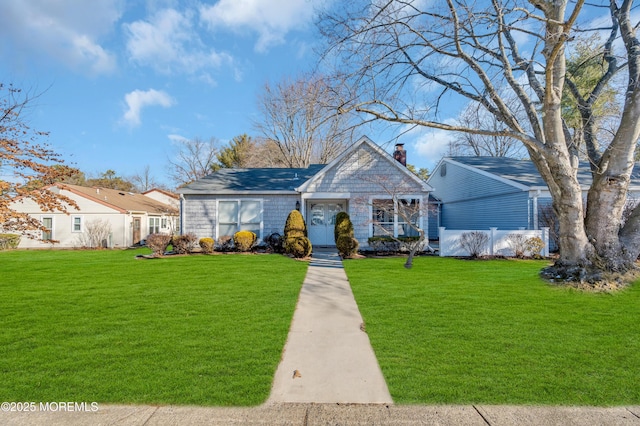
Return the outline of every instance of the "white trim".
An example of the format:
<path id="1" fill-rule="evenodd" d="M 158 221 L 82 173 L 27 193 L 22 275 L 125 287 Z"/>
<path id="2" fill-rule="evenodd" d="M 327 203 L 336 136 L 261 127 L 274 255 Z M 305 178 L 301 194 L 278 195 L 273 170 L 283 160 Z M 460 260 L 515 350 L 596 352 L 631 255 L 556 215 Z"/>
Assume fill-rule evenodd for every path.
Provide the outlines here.
<path id="1" fill-rule="evenodd" d="M 398 238 L 398 226 L 400 223 L 398 219 L 398 208 L 397 204 L 398 200 L 419 200 L 420 205 L 419 210 L 418 225 L 421 230 L 423 230 L 428 239 L 428 230 L 423 227 L 425 217 L 427 217 L 427 225 L 428 223 L 428 219 L 427 215 L 423 214 L 422 208 L 428 208 L 428 204 L 424 206 L 424 199 L 423 195 L 404 194 L 395 197 L 388 194 L 381 195 L 369 195 L 368 208 L 369 213 L 367 219 L 369 223 L 368 230 L 368 237 L 373 237 L 373 231 L 374 227 L 373 218 L 373 200 L 394 200 L 394 206 L 393 237 Z"/>
<path id="2" fill-rule="evenodd" d="M 51 226 L 52 227 L 48 228 L 51 235 L 49 240 L 44 240 L 44 231 L 40 232 L 42 241 L 50 241 L 50 240 L 55 241 L 55 216 L 53 215 L 41 215 L 40 221 L 44 228 L 44 219 L 51 219 Z"/>
<path id="3" fill-rule="evenodd" d="M 313 199 L 325 199 L 329 200 L 344 199 L 350 199 L 352 194 L 348 193 L 341 193 L 319 192 L 314 192 L 312 193 L 305 193 L 301 194 L 302 200 Z"/>
<path id="4" fill-rule="evenodd" d="M 75 215 L 71 216 L 71 233 L 80 233 L 84 232 L 85 228 L 84 217 L 81 215 Z M 75 230 L 75 220 L 76 218 L 80 219 L 80 230 Z"/>

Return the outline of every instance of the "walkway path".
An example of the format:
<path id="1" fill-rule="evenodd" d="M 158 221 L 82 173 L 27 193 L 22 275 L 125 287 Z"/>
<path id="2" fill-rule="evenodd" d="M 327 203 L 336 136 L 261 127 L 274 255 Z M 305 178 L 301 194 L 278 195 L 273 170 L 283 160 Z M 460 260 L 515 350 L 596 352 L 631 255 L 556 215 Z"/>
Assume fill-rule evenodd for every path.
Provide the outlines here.
<path id="1" fill-rule="evenodd" d="M 269 402 L 358 403 L 391 403 L 392 400 L 367 335 L 363 330 L 363 322 L 340 259 L 335 251 L 315 250 L 301 290 L 281 362 L 277 370 Z"/>

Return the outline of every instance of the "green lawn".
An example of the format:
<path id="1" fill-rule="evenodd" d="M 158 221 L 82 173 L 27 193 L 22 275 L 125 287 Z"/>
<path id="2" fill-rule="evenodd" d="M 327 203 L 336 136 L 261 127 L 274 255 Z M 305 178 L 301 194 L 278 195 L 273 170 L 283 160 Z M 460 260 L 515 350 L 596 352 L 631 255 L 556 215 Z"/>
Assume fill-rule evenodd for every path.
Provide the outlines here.
<path id="1" fill-rule="evenodd" d="M 225 255 L 178 257 L 148 260 L 135 259 L 136 254 L 150 252 L 143 249 L 139 251 L 24 251 L 0 252 L 0 401 L 58 401 L 217 405 L 254 405 L 262 403 L 268 396 L 275 371 L 280 359 L 307 264 L 278 255 Z"/>
<path id="2" fill-rule="evenodd" d="M 460 404 L 476 403 L 501 404 L 618 405 L 640 403 L 640 289 L 638 284 L 617 294 L 593 294 L 552 286 L 540 280 L 537 275 L 545 262 L 508 260 L 474 261 L 432 257 L 415 259 L 413 270 L 403 269 L 404 258 L 348 260 L 344 264 L 369 335 L 395 403 Z"/>

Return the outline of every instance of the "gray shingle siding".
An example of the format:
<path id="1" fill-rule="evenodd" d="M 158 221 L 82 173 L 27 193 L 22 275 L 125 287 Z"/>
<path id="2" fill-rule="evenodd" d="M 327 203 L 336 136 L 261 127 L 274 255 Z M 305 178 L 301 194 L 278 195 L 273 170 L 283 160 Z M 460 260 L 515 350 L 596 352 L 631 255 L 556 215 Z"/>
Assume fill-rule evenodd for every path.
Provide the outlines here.
<path id="1" fill-rule="evenodd" d="M 211 194 L 207 195 L 186 195 L 183 204 L 185 218 L 184 233 L 194 233 L 198 238 L 211 237 L 217 240 L 220 236 L 216 235 L 217 201 L 224 200 L 262 200 L 263 235 L 258 237 L 263 238 L 274 232 L 283 233 L 285 221 L 289 213 L 295 208 L 295 204 L 298 199 L 297 195 L 218 195 Z"/>

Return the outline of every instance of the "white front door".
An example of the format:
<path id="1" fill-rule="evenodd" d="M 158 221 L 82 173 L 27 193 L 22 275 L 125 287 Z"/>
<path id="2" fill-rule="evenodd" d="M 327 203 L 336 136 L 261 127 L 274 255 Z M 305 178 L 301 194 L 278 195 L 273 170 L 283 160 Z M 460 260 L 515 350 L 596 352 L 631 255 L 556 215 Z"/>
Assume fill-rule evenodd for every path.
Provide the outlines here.
<path id="1" fill-rule="evenodd" d="M 334 235 L 335 219 L 338 212 L 345 210 L 345 202 L 339 201 L 310 201 L 308 204 L 307 215 L 308 233 L 311 243 L 315 246 L 335 246 Z"/>

